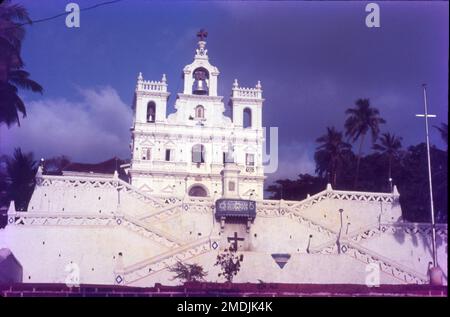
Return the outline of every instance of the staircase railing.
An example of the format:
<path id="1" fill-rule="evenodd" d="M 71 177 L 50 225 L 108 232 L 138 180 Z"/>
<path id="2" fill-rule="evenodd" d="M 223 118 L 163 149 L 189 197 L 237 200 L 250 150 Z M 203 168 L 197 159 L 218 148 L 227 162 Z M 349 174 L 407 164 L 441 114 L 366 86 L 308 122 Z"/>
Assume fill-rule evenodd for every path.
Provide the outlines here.
<path id="1" fill-rule="evenodd" d="M 205 237 L 164 253 L 155 256 L 126 267 L 122 269 L 116 269 L 114 272 L 116 276 L 116 283 L 126 285 L 137 281 L 150 275 L 170 267 L 178 261 L 183 261 L 207 252 L 211 251 L 211 241 L 210 237 Z"/>
<path id="2" fill-rule="evenodd" d="M 139 219 L 125 213 L 120 213 L 122 214 L 124 219 L 137 226 L 140 227 L 145 230 L 155 234 L 160 237 L 169 241 L 175 244 L 175 246 L 179 246 L 183 244 L 183 241 L 179 239 L 173 235 L 150 224 L 146 223 Z"/>
<path id="3" fill-rule="evenodd" d="M 404 282 L 409 283 L 425 284 L 429 282 L 429 280 L 427 276 L 408 267 L 395 261 L 381 255 L 360 245 L 348 241 L 342 242 L 343 245 L 347 244 L 350 249 L 353 249 L 357 252 L 352 252 L 349 250 L 346 253 L 358 260 L 362 261 L 366 263 L 374 262 L 378 262 L 380 266 L 380 270 Z"/>

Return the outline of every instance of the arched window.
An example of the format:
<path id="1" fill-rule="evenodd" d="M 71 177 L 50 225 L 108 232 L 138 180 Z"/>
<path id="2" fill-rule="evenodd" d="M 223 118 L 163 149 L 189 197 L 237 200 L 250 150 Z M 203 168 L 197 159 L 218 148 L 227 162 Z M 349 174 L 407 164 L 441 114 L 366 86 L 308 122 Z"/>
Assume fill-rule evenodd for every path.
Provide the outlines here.
<path id="1" fill-rule="evenodd" d="M 204 187 L 203 187 L 199 185 L 194 185 L 196 186 L 191 187 L 188 194 L 189 196 L 198 197 L 205 197 L 207 196 L 207 192 Z"/>
<path id="2" fill-rule="evenodd" d="M 245 108 L 243 112 L 243 127 L 246 128 L 252 127 L 252 112 L 250 108 Z"/>
<path id="3" fill-rule="evenodd" d="M 146 116 L 147 122 L 151 122 L 151 123 L 155 122 L 156 106 L 155 102 L 151 101 L 147 103 L 147 111 Z"/>
<path id="4" fill-rule="evenodd" d="M 200 144 L 197 144 L 192 147 L 192 162 L 195 163 L 204 163 L 205 161 L 205 149 L 204 145 Z"/>
<path id="5" fill-rule="evenodd" d="M 195 109 L 195 118 L 198 119 L 203 119 L 205 114 L 205 111 L 203 106 L 202 105 L 198 105 Z"/>

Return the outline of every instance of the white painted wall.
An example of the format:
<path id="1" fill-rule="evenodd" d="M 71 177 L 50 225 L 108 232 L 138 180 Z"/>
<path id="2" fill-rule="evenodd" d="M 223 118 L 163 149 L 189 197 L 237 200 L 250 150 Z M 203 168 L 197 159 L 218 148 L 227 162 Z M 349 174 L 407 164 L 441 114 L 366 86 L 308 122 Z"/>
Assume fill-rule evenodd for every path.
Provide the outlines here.
<path id="1" fill-rule="evenodd" d="M 397 221 L 400 211 L 397 202 L 399 195 L 334 191 L 330 188 L 301 202 L 291 201 L 257 201 L 257 216 L 247 233 L 246 225 L 226 223 L 223 229 L 214 217 L 213 200 L 194 198 L 168 200 L 143 194 L 127 184 L 121 190 L 121 204 L 118 209 L 113 197 L 117 194 L 117 178 L 98 178 L 99 184 L 92 180 L 96 177 L 39 176 L 39 183 L 33 195 L 31 205 L 35 207 L 24 213 L 9 212 L 10 224 L 0 232 L 0 247 L 8 247 L 24 266 L 24 282 L 63 282 L 68 273 L 64 271 L 66 265 L 72 261 L 80 266 L 82 283 L 111 284 L 120 272 L 116 262 L 118 253 L 122 252 L 123 272 L 139 271 L 142 277 L 132 280 L 129 285 L 150 286 L 156 281 L 165 284 L 178 283 L 168 278 L 169 273 L 161 271 L 148 271 L 148 263 L 160 263 L 164 269 L 173 264 L 174 256 L 187 256 L 184 261 L 201 263 L 209 273 L 208 280 L 217 281 L 217 269 L 212 266 L 218 251 L 230 246 L 228 239 L 236 233 L 245 240 L 239 242 L 239 249 L 244 255 L 243 267 L 236 280 L 240 282 L 254 282 L 260 279 L 266 282 L 325 283 L 364 283 L 367 260 L 364 255 L 353 256 L 354 248 L 362 250 L 370 257 L 369 262 L 378 262 L 388 268 L 381 273 L 381 283 L 410 283 L 402 279 L 404 275 L 392 276 L 389 264 L 403 272 L 408 272 L 419 278 L 426 278 L 428 263 L 430 259 L 429 236 L 429 226 Z M 438 230 L 439 264 L 447 277 L 447 226 L 440 226 Z M 339 208 L 344 209 L 343 218 L 350 221 L 352 230 L 341 230 L 340 244 L 349 250 L 338 252 L 336 246 L 340 226 Z M 67 196 L 60 195 L 63 190 L 86 195 L 86 206 L 81 208 Z M 278 268 L 271 256 L 274 252 L 290 254 L 291 258 L 283 269 Z M 188 251 L 204 239 L 210 240 L 204 252 Z M 100 214 L 96 211 L 99 194 L 109 212 Z M 382 222 L 375 221 L 383 210 Z M 44 196 L 50 204 L 40 204 Z M 214 241 L 219 248 L 210 247 Z M 64 211 L 60 211 L 59 206 L 66 206 Z"/>

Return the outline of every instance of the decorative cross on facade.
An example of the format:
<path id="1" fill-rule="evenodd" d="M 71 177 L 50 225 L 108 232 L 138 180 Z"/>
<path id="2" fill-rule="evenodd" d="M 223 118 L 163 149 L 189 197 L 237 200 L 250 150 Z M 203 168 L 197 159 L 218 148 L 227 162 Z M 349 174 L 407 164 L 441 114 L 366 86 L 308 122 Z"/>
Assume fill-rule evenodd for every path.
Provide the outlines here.
<path id="1" fill-rule="evenodd" d="M 208 32 L 203 29 L 202 29 L 197 33 L 197 37 L 198 37 L 200 41 L 204 41 L 208 35 Z"/>
<path id="2" fill-rule="evenodd" d="M 228 242 L 233 242 L 233 247 L 236 252 L 238 248 L 238 241 L 244 241 L 244 238 L 239 238 L 236 231 L 235 233 L 234 231 L 234 236 L 232 237 L 228 237 Z"/>

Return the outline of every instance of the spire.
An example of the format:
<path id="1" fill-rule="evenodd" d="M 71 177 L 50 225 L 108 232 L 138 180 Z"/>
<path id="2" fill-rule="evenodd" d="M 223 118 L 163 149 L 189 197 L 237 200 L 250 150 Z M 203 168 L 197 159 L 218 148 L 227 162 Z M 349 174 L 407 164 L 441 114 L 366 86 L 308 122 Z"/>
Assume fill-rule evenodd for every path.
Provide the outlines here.
<path id="1" fill-rule="evenodd" d="M 166 74 L 163 74 L 162 76 L 162 80 L 160 80 L 164 83 L 168 82 L 167 81 Z"/>
<path id="2" fill-rule="evenodd" d="M 394 185 L 393 188 L 393 194 L 395 195 L 399 195 L 399 192 L 396 185 Z"/>
<path id="3" fill-rule="evenodd" d="M 15 204 L 14 200 L 11 200 L 10 203 L 7 213 L 8 214 L 14 214 L 16 211 Z"/>
<path id="4" fill-rule="evenodd" d="M 206 42 L 205 40 L 208 34 L 208 32 L 206 32 L 203 28 L 197 33 L 197 37 L 199 38 L 198 44 L 199 48 L 197 49 L 196 50 L 196 58 L 207 58 L 207 55 Z"/>

